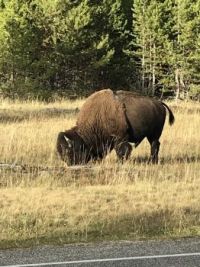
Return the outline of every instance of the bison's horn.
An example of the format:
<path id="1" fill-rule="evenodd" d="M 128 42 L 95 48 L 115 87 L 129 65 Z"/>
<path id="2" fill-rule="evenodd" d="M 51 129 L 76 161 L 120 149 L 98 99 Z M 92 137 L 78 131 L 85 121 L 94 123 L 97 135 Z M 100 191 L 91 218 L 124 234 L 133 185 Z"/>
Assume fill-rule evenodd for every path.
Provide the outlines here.
<path id="1" fill-rule="evenodd" d="M 71 140 L 67 137 L 64 135 L 64 137 L 70 149 L 72 147 Z"/>

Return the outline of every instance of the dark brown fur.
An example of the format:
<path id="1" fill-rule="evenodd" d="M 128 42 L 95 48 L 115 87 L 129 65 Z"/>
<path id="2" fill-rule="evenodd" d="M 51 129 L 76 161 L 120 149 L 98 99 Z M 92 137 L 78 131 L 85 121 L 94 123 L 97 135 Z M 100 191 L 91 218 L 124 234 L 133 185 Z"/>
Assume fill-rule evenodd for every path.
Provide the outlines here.
<path id="1" fill-rule="evenodd" d="M 161 135 L 165 121 L 166 113 L 166 107 L 169 112 L 169 122 L 171 126 L 174 121 L 174 117 L 172 112 L 167 105 L 161 102 L 151 98 L 139 95 L 134 93 L 123 91 L 117 91 L 116 94 L 120 102 L 124 104 L 125 108 L 125 112 L 128 124 L 129 124 L 129 135 L 128 142 L 134 143 L 137 147 L 146 136 L 151 146 L 151 155 L 150 160 L 154 163 L 158 163 L 158 156 L 159 148 L 160 144 L 159 139 Z"/>
<path id="2" fill-rule="evenodd" d="M 122 160 L 127 159 L 130 155 L 132 148 L 129 143 L 135 143 L 136 147 L 146 136 L 151 146 L 151 155 L 150 160 L 154 163 L 158 163 L 159 139 L 163 129 L 166 115 L 166 108 L 169 112 L 169 121 L 171 125 L 174 121 L 174 117 L 173 114 L 167 105 L 159 101 L 133 93 L 125 91 L 118 91 L 115 93 L 109 89 L 105 89 L 93 94 L 87 99 L 78 116 L 77 122 L 75 127 L 59 134 L 57 141 L 57 149 L 62 159 L 68 163 L 69 165 L 86 163 L 92 159 L 96 160 L 101 159 L 114 148 L 115 148 L 118 158 Z"/>

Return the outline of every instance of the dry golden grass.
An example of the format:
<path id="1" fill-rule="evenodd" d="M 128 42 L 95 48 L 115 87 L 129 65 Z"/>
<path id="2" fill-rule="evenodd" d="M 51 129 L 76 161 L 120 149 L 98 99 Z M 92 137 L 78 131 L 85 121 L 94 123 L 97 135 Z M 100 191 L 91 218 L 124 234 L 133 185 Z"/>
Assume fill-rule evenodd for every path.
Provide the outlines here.
<path id="1" fill-rule="evenodd" d="M 123 165 L 117 164 L 114 151 L 101 163 L 89 164 L 90 168 L 74 170 L 68 170 L 58 157 L 55 151 L 55 143 L 58 132 L 74 126 L 76 113 L 65 113 L 65 109 L 72 111 L 81 107 L 83 100 L 72 102 L 63 101 L 47 104 L 37 102 L 20 102 L 0 101 L 0 114 L 5 115 L 7 119 L 0 120 L 0 163 L 13 163 L 26 166 L 25 170 L 18 170 L 0 169 L 0 247 L 17 246 L 50 242 L 57 243 L 94 240 L 157 237 L 200 235 L 200 105 L 196 103 L 169 103 L 176 118 L 175 124 L 171 127 L 166 123 L 161 140 L 160 163 L 155 166 L 147 164 L 150 148 L 148 142 L 144 141 L 132 154 L 131 159 Z M 33 117 L 28 115 L 37 110 Z M 60 109 L 64 109 L 62 113 L 56 111 Z M 54 115 L 52 108 L 56 110 Z M 43 112 L 44 108 L 47 112 Z"/>
<path id="2" fill-rule="evenodd" d="M 52 102 L 50 103 L 38 101 L 37 100 L 27 101 L 15 100 L 15 101 L 7 99 L 1 99 L 0 97 L 0 105 L 1 109 L 13 111 L 13 110 L 18 111 L 31 111 L 41 109 L 39 110 L 46 108 L 46 107 L 51 108 L 61 108 L 66 109 L 64 108 L 70 109 L 79 108 L 82 106 L 83 100 L 80 99 L 75 101 L 63 100 Z"/>

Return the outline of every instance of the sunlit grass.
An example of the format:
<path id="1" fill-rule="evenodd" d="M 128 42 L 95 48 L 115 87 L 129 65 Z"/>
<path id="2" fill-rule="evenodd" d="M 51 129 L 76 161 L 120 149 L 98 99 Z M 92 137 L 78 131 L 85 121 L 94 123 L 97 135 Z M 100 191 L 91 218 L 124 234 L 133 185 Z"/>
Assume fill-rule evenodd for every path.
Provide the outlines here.
<path id="1" fill-rule="evenodd" d="M 0 169 L 0 233 L 0 246 L 19 246 L 25 244 L 35 244 L 43 242 L 52 242 L 57 243 L 109 239 L 140 238 L 196 235 L 200 234 L 200 112 L 200 104 L 190 102 L 168 103 L 174 112 L 176 120 L 174 125 L 170 128 L 167 118 L 161 140 L 159 165 L 148 165 L 147 161 L 150 153 L 150 147 L 147 141 L 143 141 L 141 145 L 133 151 L 131 158 L 124 165 L 118 164 L 114 150 L 102 163 L 89 164 L 90 168 L 75 169 L 69 170 L 58 156 L 55 149 L 55 143 L 58 132 L 72 127 L 76 120 L 76 113 L 70 113 L 43 115 L 42 110 L 51 108 L 69 110 L 73 110 L 81 107 L 83 100 L 75 101 L 63 101 L 47 104 L 38 101 L 30 102 L 11 101 L 0 101 L 0 114 L 7 114 L 8 120 L 3 120 L 0 124 L 0 162 L 18 165 L 26 166 L 26 170 L 18 170 Z M 26 116 L 35 110 L 39 113 L 35 116 Z M 15 115 L 15 120 L 8 119 Z M 23 116 L 18 121 L 17 116 Z"/>

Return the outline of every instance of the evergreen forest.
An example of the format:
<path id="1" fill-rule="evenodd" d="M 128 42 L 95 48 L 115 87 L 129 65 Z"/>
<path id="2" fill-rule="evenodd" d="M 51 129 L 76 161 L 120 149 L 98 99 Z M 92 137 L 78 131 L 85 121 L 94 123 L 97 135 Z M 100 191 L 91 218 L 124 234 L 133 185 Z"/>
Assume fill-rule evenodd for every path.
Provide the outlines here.
<path id="1" fill-rule="evenodd" d="M 131 90 L 137 90 L 145 94 L 153 96 L 169 96 L 178 99 L 190 98 L 199 99 L 200 95 L 200 0 L 69 0 L 0 0 L 0 95 L 8 97 L 30 98 L 35 97 L 48 98 L 54 96 L 86 95 L 91 92 L 104 88 Z"/>

